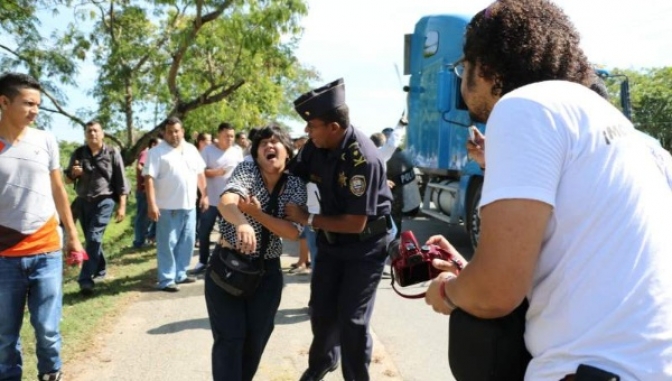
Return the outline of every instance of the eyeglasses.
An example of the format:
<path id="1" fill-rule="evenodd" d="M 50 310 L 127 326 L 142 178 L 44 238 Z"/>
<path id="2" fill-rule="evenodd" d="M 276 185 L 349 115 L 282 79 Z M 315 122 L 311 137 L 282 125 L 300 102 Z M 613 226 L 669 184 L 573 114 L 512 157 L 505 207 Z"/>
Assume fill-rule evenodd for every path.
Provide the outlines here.
<path id="1" fill-rule="evenodd" d="M 464 60 L 462 57 L 461 59 L 452 64 L 448 66 L 450 68 L 449 69 L 453 70 L 455 74 L 458 78 L 462 78 L 464 73 L 465 68 L 464 67 Z"/>

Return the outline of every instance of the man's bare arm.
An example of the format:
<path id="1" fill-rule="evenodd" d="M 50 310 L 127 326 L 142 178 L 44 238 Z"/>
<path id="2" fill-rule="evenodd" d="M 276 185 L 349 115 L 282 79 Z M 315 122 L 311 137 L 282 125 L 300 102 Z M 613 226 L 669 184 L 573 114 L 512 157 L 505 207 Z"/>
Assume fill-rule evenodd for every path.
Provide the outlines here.
<path id="1" fill-rule="evenodd" d="M 513 199 L 497 201 L 481 208 L 481 233 L 478 247 L 473 258 L 457 278 L 446 283 L 446 293 L 453 303 L 465 311 L 482 318 L 494 318 L 507 315 L 519 305 L 531 288 L 534 270 L 537 264 L 545 231 L 553 210 L 550 205 L 534 200 Z"/>

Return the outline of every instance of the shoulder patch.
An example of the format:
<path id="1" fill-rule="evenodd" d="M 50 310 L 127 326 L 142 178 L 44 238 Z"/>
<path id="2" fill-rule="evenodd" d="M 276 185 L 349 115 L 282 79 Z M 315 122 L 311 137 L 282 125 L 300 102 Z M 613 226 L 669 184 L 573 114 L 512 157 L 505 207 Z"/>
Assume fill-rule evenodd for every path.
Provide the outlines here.
<path id="1" fill-rule="evenodd" d="M 366 189 L 366 180 L 364 176 L 362 175 L 357 175 L 352 177 L 349 181 L 349 188 L 352 194 L 356 196 L 361 196 L 365 193 Z"/>

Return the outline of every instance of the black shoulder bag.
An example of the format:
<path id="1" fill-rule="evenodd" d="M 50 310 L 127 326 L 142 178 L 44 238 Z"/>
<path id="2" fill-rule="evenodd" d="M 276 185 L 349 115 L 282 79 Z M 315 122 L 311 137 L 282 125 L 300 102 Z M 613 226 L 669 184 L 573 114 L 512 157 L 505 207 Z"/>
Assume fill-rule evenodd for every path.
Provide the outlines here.
<path id="1" fill-rule="evenodd" d="M 528 307 L 527 298 L 511 313 L 503 317 L 494 319 L 481 319 L 469 314 L 458 308 L 451 313 L 449 321 L 449 364 L 454 377 L 458 381 L 522 381 L 531 357 L 524 343 L 525 317 Z"/>
<path id="2" fill-rule="evenodd" d="M 261 238 L 259 248 L 259 258 L 256 260 L 234 249 L 216 245 L 209 263 L 209 275 L 212 281 L 229 294 L 236 297 L 243 298 L 247 298 L 254 294 L 260 283 L 265 273 L 264 259 L 270 240 L 270 232 L 267 228 L 262 226 Z M 273 216 L 277 216 L 278 202 L 278 198 L 281 190 L 286 180 L 286 174 L 283 174 L 274 187 L 270 199 L 267 212 Z"/>

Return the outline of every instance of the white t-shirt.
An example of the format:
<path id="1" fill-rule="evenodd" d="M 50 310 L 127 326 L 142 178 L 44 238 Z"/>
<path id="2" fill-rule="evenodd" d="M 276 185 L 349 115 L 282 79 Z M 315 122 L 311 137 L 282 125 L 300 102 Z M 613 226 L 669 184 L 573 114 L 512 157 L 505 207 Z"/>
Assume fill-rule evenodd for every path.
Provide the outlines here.
<path id="1" fill-rule="evenodd" d="M 175 148 L 165 142 L 160 143 L 148 151 L 147 161 L 143 169 L 143 176 L 151 176 L 154 180 L 156 202 L 159 209 L 176 210 L 189 210 L 196 207 L 197 189 L 197 179 L 199 174 L 203 173 L 205 164 L 196 147 L 189 143 L 183 141 L 179 147 Z"/>
<path id="2" fill-rule="evenodd" d="M 320 193 L 318 188 L 316 184 L 312 182 L 306 183 L 307 199 L 306 205 L 309 213 L 316 214 L 320 214 Z"/>
<path id="3" fill-rule="evenodd" d="M 225 168 L 225 173 L 223 176 L 211 177 L 207 177 L 207 192 L 210 205 L 216 206 L 223 191 L 236 166 L 243 161 L 242 149 L 238 146 L 232 146 L 225 150 L 221 150 L 215 143 L 207 146 L 202 150 L 201 155 L 205 163 L 207 169 L 212 169 Z"/>
<path id="4" fill-rule="evenodd" d="M 535 199 L 553 206 L 553 213 L 549 222 L 534 275 L 524 341 L 533 356 L 525 379 L 557 381 L 584 363 L 619 374 L 622 380 L 672 380 L 672 213 L 672 191 L 666 175 L 670 170 L 669 158 L 652 148 L 651 140 L 643 137 L 619 111 L 592 91 L 581 85 L 560 81 L 548 81 L 523 87 L 504 96 L 496 105 L 487 123 L 486 171 L 481 206 L 503 199 Z"/>

